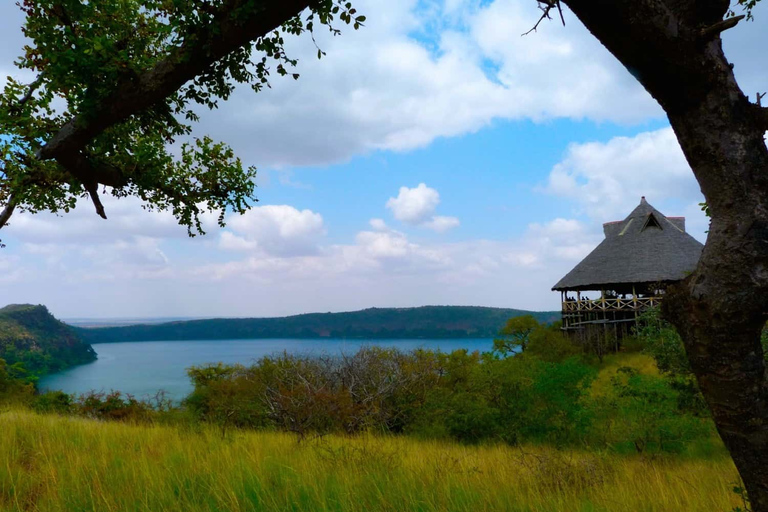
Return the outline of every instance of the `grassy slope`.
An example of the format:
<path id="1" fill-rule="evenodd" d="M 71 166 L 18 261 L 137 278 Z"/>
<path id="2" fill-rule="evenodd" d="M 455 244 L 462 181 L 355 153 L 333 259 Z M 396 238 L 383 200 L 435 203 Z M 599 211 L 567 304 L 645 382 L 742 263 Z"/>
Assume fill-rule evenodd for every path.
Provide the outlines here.
<path id="1" fill-rule="evenodd" d="M 546 447 L 470 446 L 398 437 L 336 437 L 300 444 L 290 434 L 265 432 L 235 432 L 223 438 L 218 430 L 206 427 L 135 426 L 43 415 L 12 409 L 0 415 L 0 511 L 191 511 L 470 511 L 495 510 L 556 512 L 637 511 L 728 511 L 741 504 L 729 488 L 738 477 L 730 460 L 723 452 L 705 457 L 645 457 L 557 450 Z M 640 354 L 607 357 L 592 391 L 598 393 L 620 366 L 631 366 L 649 374 L 657 371 L 651 359 Z"/>
<path id="2" fill-rule="evenodd" d="M 40 415 L 21 411 L 0 413 L 0 501 L 1 511 L 39 510 L 44 511 L 272 511 L 432 511 L 445 510 L 468 511 L 494 510 L 563 512 L 596 511 L 728 511 L 739 503 L 729 489 L 737 474 L 730 460 L 723 456 L 708 460 L 630 457 L 556 451 L 551 448 L 472 447 L 400 438 L 361 437 L 350 439 L 331 437 L 318 442 L 299 444 L 289 434 L 256 432 L 236 433 L 223 440 L 216 430 L 189 431 L 163 426 L 137 426 Z"/>

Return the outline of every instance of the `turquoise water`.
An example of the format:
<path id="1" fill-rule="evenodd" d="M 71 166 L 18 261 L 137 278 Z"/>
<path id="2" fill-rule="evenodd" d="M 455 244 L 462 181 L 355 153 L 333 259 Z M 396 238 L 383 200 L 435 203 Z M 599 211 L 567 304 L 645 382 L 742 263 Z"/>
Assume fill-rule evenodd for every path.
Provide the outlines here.
<path id="1" fill-rule="evenodd" d="M 99 356 L 97 361 L 48 376 L 40 380 L 40 388 L 78 394 L 90 391 L 106 391 L 117 390 L 142 398 L 154 395 L 160 389 L 166 391 L 173 400 L 181 400 L 193 389 L 184 371 L 191 366 L 217 362 L 250 364 L 264 356 L 286 351 L 295 354 L 351 354 L 363 346 L 393 347 L 406 351 L 421 347 L 441 350 L 446 352 L 463 348 L 472 351 L 488 351 L 492 349 L 492 339 L 424 340 L 348 340 L 334 339 L 312 340 L 284 339 L 261 339 L 257 340 L 211 340 L 140 342 L 130 342 L 92 345 Z"/>

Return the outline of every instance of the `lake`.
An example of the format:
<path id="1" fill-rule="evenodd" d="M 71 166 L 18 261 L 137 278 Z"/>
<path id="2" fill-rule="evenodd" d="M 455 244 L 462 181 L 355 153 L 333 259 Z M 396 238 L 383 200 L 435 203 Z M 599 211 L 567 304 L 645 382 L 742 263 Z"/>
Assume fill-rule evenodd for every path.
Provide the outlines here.
<path id="1" fill-rule="evenodd" d="M 154 395 L 160 389 L 166 391 L 171 399 L 179 401 L 192 391 L 192 386 L 186 374 L 186 369 L 192 366 L 215 362 L 250 364 L 264 356 L 284 352 L 303 355 L 352 354 L 363 346 L 393 347 L 405 351 L 418 348 L 439 349 L 446 352 L 464 348 L 470 351 L 490 351 L 493 344 L 491 339 L 392 340 L 290 339 L 260 339 L 256 340 L 213 340 L 134 342 L 99 344 L 92 345 L 98 355 L 97 361 L 44 377 L 39 384 L 42 390 L 61 390 L 68 393 L 80 394 L 91 390 L 102 391 L 118 390 L 142 398 Z"/>

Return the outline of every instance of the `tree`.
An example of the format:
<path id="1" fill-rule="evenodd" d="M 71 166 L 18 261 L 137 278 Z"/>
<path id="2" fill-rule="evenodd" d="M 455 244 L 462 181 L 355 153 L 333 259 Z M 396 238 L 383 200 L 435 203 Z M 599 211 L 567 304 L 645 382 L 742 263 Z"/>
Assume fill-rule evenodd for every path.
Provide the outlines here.
<path id="1" fill-rule="evenodd" d="M 266 85 L 272 72 L 299 78 L 292 68 L 298 63 L 284 52 L 284 37 L 315 31 L 315 25 L 325 25 L 335 34 L 340 32 L 331 24 L 338 19 L 357 28 L 365 20 L 349 3 L 338 0 L 173 0 L 101 0 L 95 3 L 78 0 L 25 0 L 18 4 L 27 16 L 23 31 L 31 41 L 16 65 L 38 75 L 31 83 L 22 83 L 10 77 L 0 98 L 0 229 L 7 224 L 14 211 L 70 211 L 79 196 L 89 195 L 97 214 L 106 219 L 106 211 L 100 199 L 100 187 L 108 187 L 113 197 L 138 196 L 148 209 L 169 209 L 192 235 L 203 230 L 198 216 L 204 211 L 217 211 L 222 226 L 226 208 L 242 214 L 254 199 L 254 168 L 245 169 L 228 146 L 205 137 L 182 143 L 177 157 L 168 146 L 191 133 L 190 122 L 196 121 L 195 104 L 215 109 L 218 101 L 227 99 L 237 83 L 247 83 L 257 92 Z"/>
<path id="2" fill-rule="evenodd" d="M 663 305 L 663 315 L 673 323 L 683 339 L 691 367 L 714 418 L 717 427 L 740 472 L 755 511 L 768 511 L 768 413 L 768 381 L 759 336 L 768 316 L 768 153 L 763 135 L 768 128 L 768 109 L 749 100 L 739 87 L 722 48 L 721 32 L 735 26 L 746 15 L 734 16 L 725 0 L 562 0 L 584 24 L 662 106 L 705 197 L 712 218 L 707 241 L 696 270 L 680 284 L 670 289 Z M 750 17 L 757 0 L 738 0 Z M 540 2 L 546 13 L 561 6 L 556 1 Z"/>
<path id="3" fill-rule="evenodd" d="M 541 326 L 531 314 L 509 318 L 505 325 L 499 332 L 500 337 L 494 340 L 494 350 L 506 355 L 507 354 L 518 352 L 524 352 L 528 345 L 532 332 Z"/>

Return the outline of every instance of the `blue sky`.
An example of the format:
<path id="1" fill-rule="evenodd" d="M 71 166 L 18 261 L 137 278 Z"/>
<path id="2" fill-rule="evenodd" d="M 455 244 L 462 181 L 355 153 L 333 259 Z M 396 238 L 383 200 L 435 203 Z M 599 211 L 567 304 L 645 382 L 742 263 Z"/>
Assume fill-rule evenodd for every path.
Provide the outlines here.
<path id="1" fill-rule="evenodd" d="M 167 212 L 146 213 L 137 200 L 106 200 L 108 222 L 97 218 L 87 200 L 67 216 L 17 215 L 1 235 L 8 247 L 0 252 L 0 302 L 43 303 L 61 317 L 258 316 L 431 304 L 461 304 L 540 309 L 558 309 L 558 297 L 550 286 L 601 241 L 601 223 L 625 217 L 643 196 L 667 215 L 686 215 L 689 231 L 703 242 L 707 223 L 698 206 L 702 196 L 659 107 L 568 11 L 565 25 L 545 23 L 537 33 L 521 38 L 540 13 L 529 0 L 393 0 L 387 3 L 358 0 L 358 10 L 367 16 L 366 28 L 334 38 L 321 36 L 319 42 L 329 56 L 317 62 L 313 43 L 305 37 L 289 41 L 289 52 L 299 58 L 299 81 L 274 79 L 272 88 L 257 94 L 242 89 L 218 111 L 204 113 L 194 132 L 229 142 L 246 164 L 258 166 L 258 204 L 243 217 L 229 216 L 225 230 L 210 226 L 207 236 L 190 239 Z M 751 95 L 768 87 L 768 70 L 757 54 L 768 42 L 762 6 L 755 11 L 756 20 L 725 33 L 725 46 L 743 89 Z M 19 15 L 10 1 L 0 6 L 3 27 L 0 74 L 22 76 L 11 65 L 22 43 Z"/>

